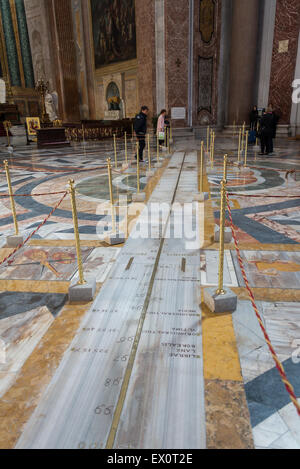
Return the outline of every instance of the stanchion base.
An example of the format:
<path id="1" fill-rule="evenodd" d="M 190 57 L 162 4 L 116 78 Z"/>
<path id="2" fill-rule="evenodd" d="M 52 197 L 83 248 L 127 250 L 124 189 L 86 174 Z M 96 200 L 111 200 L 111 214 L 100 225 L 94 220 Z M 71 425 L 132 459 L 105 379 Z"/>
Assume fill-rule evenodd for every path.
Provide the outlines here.
<path id="1" fill-rule="evenodd" d="M 224 230 L 224 242 L 227 244 L 231 243 L 232 239 L 232 231 L 230 227 L 225 227 Z M 215 242 L 219 242 L 220 240 L 220 230 L 219 226 L 216 226 L 215 229 L 214 238 Z"/>
<path id="2" fill-rule="evenodd" d="M 96 289 L 96 279 L 87 279 L 87 281 L 84 285 L 80 285 L 76 283 L 70 285 L 69 290 L 69 294 L 68 292 L 70 302 L 88 302 L 93 300 L 95 295 Z"/>
<path id="3" fill-rule="evenodd" d="M 195 193 L 194 198 L 193 200 L 199 202 L 204 202 L 209 199 L 209 194 L 206 192 L 201 192 L 203 193 L 196 194 Z"/>
<path id="4" fill-rule="evenodd" d="M 146 173 L 146 177 L 149 178 L 153 177 L 155 175 L 155 171 L 153 170 L 148 170 Z"/>
<path id="5" fill-rule="evenodd" d="M 210 166 L 206 168 L 206 174 L 208 175 L 215 174 L 215 169 L 211 167 L 210 162 L 209 164 Z"/>
<path id="6" fill-rule="evenodd" d="M 250 168 L 244 166 L 243 165 L 240 169 L 241 172 L 246 173 L 250 171 Z"/>
<path id="7" fill-rule="evenodd" d="M 7 150 L 9 153 L 13 153 L 14 152 L 14 148 L 12 146 L 8 146 L 7 149 Z"/>
<path id="8" fill-rule="evenodd" d="M 109 244 L 112 246 L 117 245 L 124 244 L 126 240 L 125 235 L 124 233 L 117 233 L 115 234 L 110 236 L 109 240 Z"/>
<path id="9" fill-rule="evenodd" d="M 12 236 L 8 236 L 6 239 L 6 241 L 7 247 L 14 248 L 18 247 L 19 245 L 23 244 L 24 240 L 24 237 L 21 235 L 16 235 Z"/>
<path id="10" fill-rule="evenodd" d="M 155 163 L 154 167 L 157 168 L 161 168 L 162 167 L 162 163 Z"/>
<path id="11" fill-rule="evenodd" d="M 212 287 L 214 288 L 209 288 L 204 290 L 204 302 L 209 309 L 214 313 L 221 313 L 234 312 L 237 307 L 237 295 L 230 290 L 226 288 L 226 293 L 223 295 L 217 295 L 216 291 L 216 287 Z"/>
<path id="12" fill-rule="evenodd" d="M 132 199 L 133 202 L 144 202 L 146 198 L 146 194 L 142 192 L 141 193 L 137 193 L 133 194 Z"/>
<path id="13" fill-rule="evenodd" d="M 123 163 L 122 166 L 122 170 L 127 170 L 129 167 L 128 163 Z"/>

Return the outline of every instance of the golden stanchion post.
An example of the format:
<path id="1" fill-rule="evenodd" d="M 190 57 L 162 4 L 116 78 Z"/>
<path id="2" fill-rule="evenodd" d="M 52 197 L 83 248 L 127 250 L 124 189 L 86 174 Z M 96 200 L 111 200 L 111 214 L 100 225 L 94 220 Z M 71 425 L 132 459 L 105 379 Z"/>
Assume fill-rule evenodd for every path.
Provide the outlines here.
<path id="1" fill-rule="evenodd" d="M 245 130 L 245 122 L 243 123 L 242 132 L 242 153 L 244 150 L 244 146 Z"/>
<path id="2" fill-rule="evenodd" d="M 214 162 L 215 146 L 215 132 L 213 132 L 212 137 L 212 147 L 211 162 L 211 168 L 213 168 Z"/>
<path id="3" fill-rule="evenodd" d="M 131 127 L 132 127 L 132 142 L 134 139 L 134 128 L 133 123 Z"/>
<path id="4" fill-rule="evenodd" d="M 114 134 L 114 148 L 115 162 L 115 166 L 116 170 L 118 168 L 117 153 L 116 135 Z"/>
<path id="5" fill-rule="evenodd" d="M 207 153 L 209 150 L 209 138 L 210 132 L 210 128 L 208 125 L 207 130 Z"/>
<path id="6" fill-rule="evenodd" d="M 172 143 L 173 141 L 173 135 L 172 124 L 170 120 L 170 137 Z"/>
<path id="7" fill-rule="evenodd" d="M 115 217 L 114 202 L 113 191 L 112 178 L 112 174 L 111 159 L 107 159 L 108 171 L 109 185 L 110 201 L 111 205 L 111 209 L 112 227 L 113 233 L 116 233 L 116 224 Z"/>
<path id="8" fill-rule="evenodd" d="M 69 191 L 71 198 L 72 211 L 74 227 L 75 242 L 77 255 L 78 266 L 79 280 L 78 285 L 85 285 L 86 283 L 85 278 L 84 280 L 83 266 L 81 250 L 80 244 L 80 240 L 78 224 L 78 220 L 76 203 L 75 188 L 75 181 L 71 179 L 69 182 L 70 189 Z"/>
<path id="9" fill-rule="evenodd" d="M 216 292 L 217 295 L 224 295 L 227 293 L 224 289 L 223 283 L 224 279 L 224 243 L 225 239 L 224 235 L 225 225 L 225 214 L 226 192 L 226 184 L 225 180 L 221 180 L 221 200 L 220 223 L 220 231 L 219 254 L 219 271 L 218 288 Z"/>
<path id="10" fill-rule="evenodd" d="M 127 132 L 125 132 L 125 156 L 126 166 L 128 163 L 128 157 L 127 142 Z"/>
<path id="11" fill-rule="evenodd" d="M 227 178 L 228 162 L 228 155 L 226 155 L 228 154 L 224 155 L 224 163 L 223 176 L 223 180 L 224 180 L 226 184 L 227 182 Z"/>
<path id="12" fill-rule="evenodd" d="M 167 129 L 167 133 L 168 149 L 168 154 L 172 153 L 171 152 L 170 145 L 170 129 Z"/>
<path id="13" fill-rule="evenodd" d="M 16 212 L 15 203 L 12 187 L 10 174 L 8 162 L 6 159 L 4 162 L 4 167 L 6 175 L 7 180 L 8 188 L 10 199 L 11 207 L 14 223 L 15 231 L 15 235 L 18 236 L 19 234 L 19 230 L 18 225 Z"/>
<path id="14" fill-rule="evenodd" d="M 137 173 L 137 194 L 141 193 L 140 192 L 140 168 L 139 151 L 139 143 L 137 142 Z"/>
<path id="15" fill-rule="evenodd" d="M 150 141 L 150 136 L 148 133 L 148 163 L 149 171 L 151 171 L 151 156 Z"/>
<path id="16" fill-rule="evenodd" d="M 242 134 L 242 130 L 240 127 L 239 132 L 239 138 L 238 153 L 238 163 L 240 163 L 241 149 L 241 142 Z"/>
<path id="17" fill-rule="evenodd" d="M 210 162 L 212 158 L 212 131 L 210 131 Z"/>
<path id="18" fill-rule="evenodd" d="M 225 241 L 230 242 L 225 231 L 226 207 L 226 180 L 221 180 L 221 200 L 220 215 L 219 242 L 219 258 L 218 281 L 218 285 L 217 290 L 213 287 L 205 289 L 203 295 L 204 302 L 213 313 L 227 313 L 235 311 L 237 307 L 237 296 L 233 291 L 228 288 L 225 291 L 224 284 L 224 269 L 225 247 Z M 231 230 L 229 227 L 230 234 L 231 238 Z"/>
<path id="19" fill-rule="evenodd" d="M 201 144 L 201 155 L 200 172 L 200 193 L 203 193 L 203 188 L 204 170 L 204 141 L 202 141 Z"/>
<path id="20" fill-rule="evenodd" d="M 3 122 L 4 127 L 6 132 L 7 140 L 8 148 L 10 145 L 10 138 L 9 131 L 12 126 L 11 122 L 7 120 Z"/>
<path id="21" fill-rule="evenodd" d="M 247 159 L 248 147 L 249 131 L 247 131 L 246 134 L 245 149 L 245 154 L 244 167 L 248 166 L 247 165 Z"/>

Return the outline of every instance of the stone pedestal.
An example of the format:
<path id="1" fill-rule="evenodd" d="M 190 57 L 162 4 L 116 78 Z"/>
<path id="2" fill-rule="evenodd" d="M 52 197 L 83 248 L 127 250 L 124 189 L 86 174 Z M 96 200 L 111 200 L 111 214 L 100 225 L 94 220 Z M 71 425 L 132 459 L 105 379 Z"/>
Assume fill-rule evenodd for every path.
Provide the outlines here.
<path id="1" fill-rule="evenodd" d="M 118 233 L 112 234 L 109 239 L 109 244 L 112 246 L 123 244 L 125 243 L 126 239 L 125 234 L 120 232 Z"/>
<path id="2" fill-rule="evenodd" d="M 93 300 L 95 295 L 96 289 L 96 280 L 94 279 L 88 279 L 85 284 L 81 285 L 77 284 L 79 283 L 74 283 L 70 285 L 69 290 L 69 298 L 70 302 L 88 302 Z"/>
<path id="3" fill-rule="evenodd" d="M 132 199 L 133 202 L 144 202 L 146 198 L 146 194 L 143 192 L 139 192 L 141 193 L 137 193 L 133 194 Z"/>
<path id="4" fill-rule="evenodd" d="M 204 202 L 209 199 L 209 194 L 206 192 L 201 192 L 203 193 L 199 193 L 194 195 L 194 199 L 192 200 L 199 202 Z"/>
<path id="5" fill-rule="evenodd" d="M 212 287 L 204 290 L 204 302 L 209 309 L 214 313 L 221 313 L 234 312 L 237 307 L 237 296 L 229 289 L 225 289 L 225 295 L 217 295 L 216 291 L 217 289 L 216 287 Z"/>
<path id="6" fill-rule="evenodd" d="M 6 239 L 7 247 L 11 248 L 15 248 L 19 246 L 20 245 L 22 245 L 24 241 L 24 237 L 21 235 L 14 235 L 12 236 L 8 236 Z"/>
<path id="7" fill-rule="evenodd" d="M 230 227 L 225 227 L 224 232 L 224 242 L 227 244 L 231 243 L 232 239 L 232 231 Z M 218 226 L 215 227 L 214 239 L 217 244 L 220 240 L 220 227 Z"/>

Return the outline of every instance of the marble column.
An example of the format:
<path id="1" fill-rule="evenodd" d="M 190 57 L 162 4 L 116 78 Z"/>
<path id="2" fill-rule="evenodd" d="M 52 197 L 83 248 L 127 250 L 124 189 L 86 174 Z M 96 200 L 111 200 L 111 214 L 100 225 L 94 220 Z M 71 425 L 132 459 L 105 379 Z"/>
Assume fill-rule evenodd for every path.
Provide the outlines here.
<path id="1" fill-rule="evenodd" d="M 11 81 L 11 86 L 22 86 L 20 72 L 18 57 L 16 42 L 13 25 L 11 13 L 9 0 L 2 0 L 0 3 L 1 12 L 2 20 L 2 25 L 4 33 L 8 64 Z"/>
<path id="2" fill-rule="evenodd" d="M 71 0 L 50 0 L 48 5 L 51 21 L 52 45 L 54 49 L 54 57 L 56 69 L 56 80 L 58 92 L 60 98 L 60 116 L 64 121 L 71 122 L 76 122 L 80 121 L 79 93 L 78 88 L 77 65 L 76 51 L 73 27 L 72 14 L 72 5 Z"/>
<path id="3" fill-rule="evenodd" d="M 31 50 L 29 40 L 25 9 L 24 0 L 15 0 L 15 5 L 17 18 L 20 43 L 24 73 L 25 80 L 25 84 L 27 88 L 34 88 L 35 86 L 33 67 L 32 60 Z"/>
<path id="4" fill-rule="evenodd" d="M 156 62 L 156 107 L 157 115 L 164 108 L 166 107 L 166 83 L 165 60 L 165 4 L 164 0 L 155 0 L 155 40 Z"/>
<path id="5" fill-rule="evenodd" d="M 136 34 L 137 50 L 138 72 L 138 101 L 137 112 L 141 105 L 147 105 L 150 110 L 150 117 L 148 121 L 151 126 L 151 116 L 156 114 L 156 99 L 155 76 L 156 71 L 155 54 L 155 40 L 156 35 L 155 30 L 156 25 L 155 16 L 156 1 L 150 0 L 136 0 L 135 4 L 136 16 Z"/>
<path id="6" fill-rule="evenodd" d="M 85 51 L 86 69 L 86 76 L 88 97 L 89 119 L 94 120 L 96 119 L 95 87 L 94 78 L 94 68 L 93 45 L 92 29 L 91 18 L 90 3 L 84 0 L 81 2 L 82 6 L 82 17 L 83 31 Z"/>
<path id="7" fill-rule="evenodd" d="M 240 123 L 244 121 L 248 122 L 251 108 L 254 104 L 254 94 L 255 86 L 256 58 L 258 34 L 258 26 L 259 0 L 233 0 L 232 34 L 231 43 L 230 77 L 229 96 L 229 101 L 228 124 L 233 124 L 234 121 Z"/>
<path id="8" fill-rule="evenodd" d="M 280 112 L 281 118 L 279 123 L 278 134 L 282 133 L 287 135 L 289 128 L 292 103 L 292 91 L 293 93 L 292 83 L 294 79 L 297 56 L 299 31 L 300 27 L 300 15 L 299 0 L 277 0 L 272 62 L 270 88 L 269 102 Z"/>
<path id="9" fill-rule="evenodd" d="M 185 108 L 185 119 L 176 120 L 172 120 L 173 127 L 187 127 L 188 123 L 189 84 L 189 65 L 191 39 L 190 36 L 190 13 L 189 2 L 182 2 L 182 0 L 165 0 L 165 59 L 166 93 L 166 108 L 171 115 L 172 108 Z"/>
<path id="10" fill-rule="evenodd" d="M 296 92 L 294 97 L 292 106 L 290 122 L 291 124 L 291 132 L 293 136 L 298 135 L 300 135 L 300 102 L 298 102 L 300 99 L 300 91 Z M 295 75 L 295 80 L 297 80 L 297 84 L 295 81 L 295 91 L 300 90 L 300 34 L 299 32 L 298 45 L 298 49 L 296 66 Z"/>
<path id="11" fill-rule="evenodd" d="M 260 51 L 258 59 L 258 66 L 259 68 L 257 76 L 258 87 L 257 98 L 256 102 L 259 108 L 266 108 L 268 105 L 271 75 L 272 55 L 274 35 L 276 8 L 277 0 L 263 0 L 262 17 L 261 24 Z"/>

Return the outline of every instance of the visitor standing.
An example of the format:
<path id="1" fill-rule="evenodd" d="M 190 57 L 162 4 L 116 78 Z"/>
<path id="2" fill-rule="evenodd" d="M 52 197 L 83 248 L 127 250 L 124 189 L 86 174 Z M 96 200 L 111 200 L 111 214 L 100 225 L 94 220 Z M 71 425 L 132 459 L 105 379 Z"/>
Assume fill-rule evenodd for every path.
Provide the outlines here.
<path id="1" fill-rule="evenodd" d="M 139 161 L 143 162 L 143 154 L 146 144 L 147 122 L 147 117 L 149 110 L 147 106 L 142 106 L 141 111 L 135 118 L 134 123 L 134 130 L 136 134 L 137 139 L 139 143 Z M 135 155 L 136 160 L 138 155 Z"/>
<path id="2" fill-rule="evenodd" d="M 263 116 L 260 121 L 260 129 L 261 147 L 261 151 L 260 155 L 268 155 L 272 153 L 273 153 L 273 146 L 274 124 L 274 117 L 273 112 L 271 107 L 268 107 L 267 111 L 266 112 Z"/>
<path id="3" fill-rule="evenodd" d="M 257 129 L 257 124 L 259 116 L 258 110 L 256 105 L 255 105 L 250 113 L 250 130 L 252 131 L 256 131 Z"/>
<path id="4" fill-rule="evenodd" d="M 164 145 L 165 139 L 165 119 L 167 110 L 163 109 L 160 114 L 158 119 L 157 126 L 157 133 L 159 140 L 159 145 L 162 146 Z"/>

